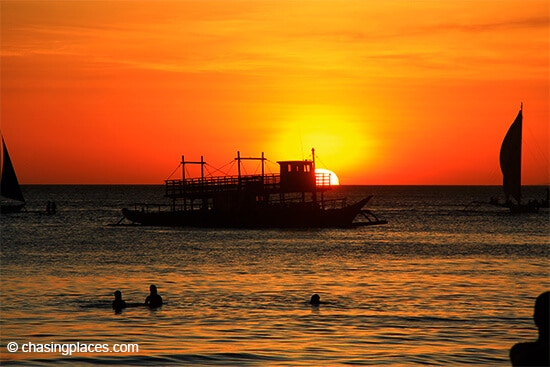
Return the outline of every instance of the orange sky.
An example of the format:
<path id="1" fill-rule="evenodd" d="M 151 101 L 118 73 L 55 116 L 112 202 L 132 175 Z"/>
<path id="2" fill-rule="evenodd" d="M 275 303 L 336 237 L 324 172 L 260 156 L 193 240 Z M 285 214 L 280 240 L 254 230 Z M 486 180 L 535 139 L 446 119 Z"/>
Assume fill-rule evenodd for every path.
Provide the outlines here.
<path id="1" fill-rule="evenodd" d="M 315 146 L 319 165 L 337 172 L 342 184 L 501 184 L 498 156 L 501 140 L 524 102 L 524 184 L 550 184 L 550 72 L 550 0 L 425 0 L 421 1 L 281 0 L 83 1 L 1 1 L 1 128 L 21 183 L 162 183 L 178 165 L 181 154 L 197 161 L 202 154 L 210 165 L 220 167 L 233 159 L 239 149 L 243 156 L 259 156 L 263 150 L 271 161 L 307 158 Z"/>

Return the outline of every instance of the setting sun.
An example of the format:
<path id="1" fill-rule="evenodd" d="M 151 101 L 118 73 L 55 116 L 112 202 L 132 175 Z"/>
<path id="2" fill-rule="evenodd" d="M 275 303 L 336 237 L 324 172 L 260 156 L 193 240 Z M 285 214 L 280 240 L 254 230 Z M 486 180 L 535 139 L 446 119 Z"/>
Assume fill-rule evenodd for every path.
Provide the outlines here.
<path id="1" fill-rule="evenodd" d="M 375 120 L 368 114 L 363 114 L 337 101 L 327 101 L 325 105 L 310 105 L 289 109 L 285 115 L 281 114 L 275 124 L 279 127 L 277 132 L 271 139 L 271 143 L 268 150 L 281 159 L 310 158 L 309 149 L 314 146 L 316 154 L 315 158 L 321 166 L 330 167 L 340 172 L 348 172 L 355 171 L 358 166 L 370 166 L 376 159 L 376 149 L 380 144 L 377 140 L 377 133 L 372 125 Z"/>
<path id="2" fill-rule="evenodd" d="M 318 176 L 320 174 L 324 175 L 328 175 L 331 187 L 332 186 L 340 185 L 338 177 L 333 171 L 326 169 L 321 168 L 317 168 L 316 167 L 315 172 Z"/>

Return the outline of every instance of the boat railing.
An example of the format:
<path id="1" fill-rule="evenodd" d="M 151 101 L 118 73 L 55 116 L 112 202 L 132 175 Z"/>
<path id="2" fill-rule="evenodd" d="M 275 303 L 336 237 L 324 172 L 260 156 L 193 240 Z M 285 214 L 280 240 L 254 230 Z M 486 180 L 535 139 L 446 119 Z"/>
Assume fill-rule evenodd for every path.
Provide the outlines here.
<path id="1" fill-rule="evenodd" d="M 343 208 L 347 206 L 347 202 L 346 198 L 336 198 L 338 199 L 322 200 L 321 203 L 321 207 L 324 209 L 339 209 Z"/>
<path id="2" fill-rule="evenodd" d="M 317 188 L 322 188 L 329 189 L 331 186 L 331 173 L 317 172 L 315 174 Z"/>
<path id="3" fill-rule="evenodd" d="M 165 196 L 173 199 L 180 198 L 196 198 L 208 196 L 221 192 L 239 191 L 266 192 L 275 193 L 281 191 L 281 178 L 280 174 L 269 174 L 267 175 L 252 175 L 230 176 L 215 176 L 200 178 L 191 178 L 165 181 Z M 316 187 L 317 191 L 325 191 L 331 189 L 330 174 L 320 173 L 316 175 Z"/>
<path id="4" fill-rule="evenodd" d="M 171 211 L 173 207 L 172 205 L 166 204 L 141 203 L 134 203 L 133 206 L 135 211 L 139 211 L 144 213 L 151 212 Z"/>
<path id="5" fill-rule="evenodd" d="M 276 190 L 280 185 L 280 175 L 271 174 L 273 175 L 262 175 L 230 176 L 217 176 L 202 178 L 191 178 L 183 180 L 165 180 L 165 197 L 183 197 L 187 195 L 208 194 L 222 191 L 243 190 L 251 188 L 260 188 L 264 190 Z"/>
<path id="6" fill-rule="evenodd" d="M 344 198 L 338 198 L 336 199 L 320 200 L 316 203 L 323 209 L 339 209 L 343 208 L 347 206 L 347 200 Z M 278 198 L 272 198 L 268 201 L 270 205 L 288 205 L 301 204 L 304 202 L 302 198 L 297 196 L 298 197 L 285 197 L 284 199 Z M 313 203 L 313 201 L 308 201 L 309 203 Z"/>
<path id="7" fill-rule="evenodd" d="M 160 212 L 188 211 L 202 210 L 206 209 L 210 209 L 210 203 L 206 203 L 207 207 L 205 209 L 205 205 L 203 202 L 195 201 L 188 201 L 188 202 L 177 204 L 168 204 L 134 203 L 133 206 L 135 211 L 138 211 L 143 213 Z"/>
<path id="8" fill-rule="evenodd" d="M 201 210 L 207 209 L 211 209 L 211 202 L 193 201 L 190 200 L 180 204 L 172 204 L 134 203 L 133 206 L 135 211 L 146 213 L 152 212 Z M 321 200 L 316 203 L 323 209 L 340 209 L 347 206 L 347 200 L 344 198 L 336 198 L 338 199 Z M 280 205 L 287 206 L 299 204 L 303 204 L 303 200 L 297 196 L 292 198 L 278 199 L 270 199 L 270 205 Z M 313 201 L 308 202 L 313 204 Z"/>

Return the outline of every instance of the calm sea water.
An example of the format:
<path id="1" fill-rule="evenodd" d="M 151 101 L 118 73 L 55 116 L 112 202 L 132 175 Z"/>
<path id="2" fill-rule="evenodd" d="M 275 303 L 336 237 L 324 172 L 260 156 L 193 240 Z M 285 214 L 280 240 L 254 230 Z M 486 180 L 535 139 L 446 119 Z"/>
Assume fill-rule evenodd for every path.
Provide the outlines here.
<path id="1" fill-rule="evenodd" d="M 110 226 L 121 218 L 120 208 L 136 201 L 159 202 L 164 189 L 159 186 L 25 186 L 24 191 L 29 203 L 27 212 L 1 217 L 1 328 L 0 357 L 3 365 L 219 365 L 223 366 L 416 365 L 508 365 L 508 350 L 514 343 L 537 338 L 531 315 L 535 297 L 549 288 L 550 220 L 548 212 L 517 216 L 484 207 L 461 211 L 471 201 L 500 195 L 499 187 L 341 187 L 332 194 L 354 199 L 375 193 L 371 208 L 387 220 L 389 225 L 348 229 L 266 230 L 231 230 Z M 115 353 L 25 353 L 20 350 L 29 343 L 46 345 L 78 342 L 89 344 L 138 344 L 139 352 Z M 114 290 L 120 289 L 126 302 L 143 303 L 151 283 L 156 284 L 166 303 L 160 310 L 132 306 L 117 314 L 110 308 Z M 57 203 L 58 213 L 52 216 L 40 214 L 49 199 Z M 314 292 L 328 303 L 312 308 L 307 302 Z M 545 196 L 543 188 L 529 188 L 539 199 Z M 18 352 L 8 352 L 9 342 L 17 342 Z"/>

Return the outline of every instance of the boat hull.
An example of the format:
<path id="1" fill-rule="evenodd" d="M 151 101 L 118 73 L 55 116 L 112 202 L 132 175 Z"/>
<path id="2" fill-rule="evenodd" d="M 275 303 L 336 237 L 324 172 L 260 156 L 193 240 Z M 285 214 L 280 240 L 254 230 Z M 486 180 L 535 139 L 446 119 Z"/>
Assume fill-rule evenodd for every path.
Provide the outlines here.
<path id="1" fill-rule="evenodd" d="M 544 202 L 544 201 L 540 203 L 536 201 L 533 201 L 526 204 L 518 204 L 510 202 L 502 203 L 498 202 L 498 200 L 492 199 L 488 202 L 492 205 L 503 208 L 507 208 L 510 212 L 514 214 L 529 213 L 538 213 L 540 208 L 548 207 L 548 204 Z"/>
<path id="2" fill-rule="evenodd" d="M 134 223 L 150 226 L 165 226 L 239 228 L 313 228 L 336 227 L 354 227 L 354 219 L 360 213 L 362 208 L 370 198 L 370 197 L 351 205 L 336 209 L 323 209 L 312 203 L 292 206 L 270 206 L 227 211 L 203 210 L 145 212 L 138 210 L 122 209 L 123 216 Z M 367 224 L 381 224 L 383 220 L 378 223 L 371 222 Z"/>
<path id="3" fill-rule="evenodd" d="M 524 213 L 538 213 L 540 208 L 536 205 L 532 204 L 511 204 L 513 205 L 508 205 L 508 207 L 511 213 L 517 214 Z"/>

